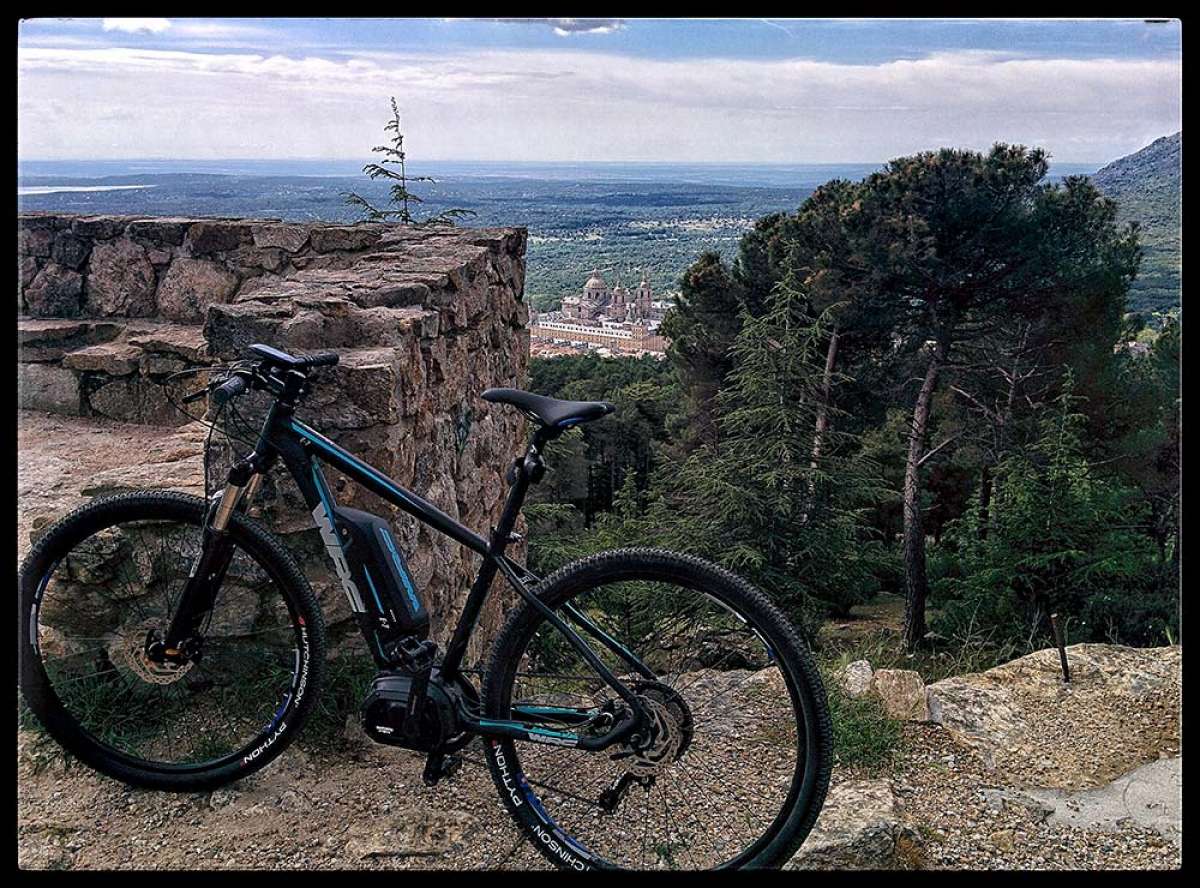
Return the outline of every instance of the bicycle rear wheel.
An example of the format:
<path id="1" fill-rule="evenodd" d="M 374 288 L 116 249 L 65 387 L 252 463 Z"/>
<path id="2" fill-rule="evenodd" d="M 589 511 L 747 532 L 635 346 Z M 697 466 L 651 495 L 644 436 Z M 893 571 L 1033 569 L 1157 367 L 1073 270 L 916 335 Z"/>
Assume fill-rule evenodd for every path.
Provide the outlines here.
<path id="1" fill-rule="evenodd" d="M 210 789 L 252 773 L 274 759 L 295 737 L 321 688 L 324 642 L 322 617 L 305 577 L 278 539 L 241 515 L 228 526 L 235 549 L 195 655 L 177 668 L 147 656 L 149 641 L 163 638 L 181 591 L 201 551 L 206 510 L 203 499 L 170 492 L 144 492 L 96 499 L 56 522 L 34 546 L 20 571 L 20 680 L 24 699 L 40 723 L 66 749 L 98 771 L 133 785 L 176 791 Z"/>
<path id="2" fill-rule="evenodd" d="M 503 803 L 542 853 L 557 866 L 570 868 L 695 869 L 781 866 L 792 856 L 812 827 L 826 794 L 831 766 L 831 736 L 826 698 L 809 651 L 781 612 L 744 580 L 701 559 L 653 549 L 628 549 L 597 555 L 564 567 L 542 582 L 539 597 L 577 630 L 612 671 L 638 694 L 654 721 L 652 743 L 619 744 L 599 752 L 520 741 L 488 740 L 489 764 Z M 494 646 L 483 701 L 488 718 L 502 719 L 565 708 L 595 714 L 594 732 L 601 735 L 610 722 L 604 708 L 621 704 L 617 695 L 534 607 L 527 605 L 512 615 Z M 581 629 L 580 614 L 634 654 L 654 675 L 650 678 Z M 559 730 L 578 732 L 589 728 L 563 722 Z M 544 723 L 554 729 L 553 714 Z"/>

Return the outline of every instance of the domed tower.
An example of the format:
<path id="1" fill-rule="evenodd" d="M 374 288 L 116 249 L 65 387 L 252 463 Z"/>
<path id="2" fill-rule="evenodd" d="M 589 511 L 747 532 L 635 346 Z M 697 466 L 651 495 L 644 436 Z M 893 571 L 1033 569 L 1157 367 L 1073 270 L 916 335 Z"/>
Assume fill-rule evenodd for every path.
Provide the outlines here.
<path id="1" fill-rule="evenodd" d="M 609 312 L 610 316 L 624 319 L 626 306 L 630 302 L 628 291 L 620 284 L 619 277 L 611 293 L 610 311 Z"/>
<path id="2" fill-rule="evenodd" d="M 634 293 L 634 302 L 638 316 L 643 319 L 649 318 L 651 314 L 652 292 L 646 271 L 643 268 L 640 282 Z"/>
<path id="3" fill-rule="evenodd" d="M 594 269 L 585 284 L 583 293 L 584 297 L 594 300 L 602 304 L 607 300 L 609 293 L 608 287 L 599 271 Z"/>

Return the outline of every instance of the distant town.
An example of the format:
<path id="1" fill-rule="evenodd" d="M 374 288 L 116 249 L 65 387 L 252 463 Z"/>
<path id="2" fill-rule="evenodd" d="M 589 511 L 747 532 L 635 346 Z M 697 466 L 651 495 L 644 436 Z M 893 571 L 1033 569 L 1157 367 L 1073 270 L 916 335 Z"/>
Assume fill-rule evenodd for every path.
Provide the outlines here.
<path id="1" fill-rule="evenodd" d="M 669 301 L 655 300 L 646 272 L 642 271 L 638 284 L 631 290 L 624 287 L 618 278 L 611 290 L 599 270 L 593 270 L 579 294 L 565 297 L 559 310 L 530 313 L 530 347 L 532 356 L 543 357 L 592 352 L 605 356 L 665 356 L 667 341 L 659 332 L 659 326 L 669 306 Z"/>

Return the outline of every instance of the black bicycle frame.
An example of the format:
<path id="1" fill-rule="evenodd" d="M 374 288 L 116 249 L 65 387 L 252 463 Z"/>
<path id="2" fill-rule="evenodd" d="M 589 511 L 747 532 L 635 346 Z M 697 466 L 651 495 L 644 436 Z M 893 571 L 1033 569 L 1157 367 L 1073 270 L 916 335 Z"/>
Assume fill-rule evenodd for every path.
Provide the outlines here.
<path id="1" fill-rule="evenodd" d="M 571 644 L 594 670 L 630 706 L 630 713 L 602 736 L 590 737 L 542 728 L 540 723 L 579 724 L 594 718 L 599 711 L 580 708 L 512 705 L 520 720 L 487 720 L 468 710 L 459 712 L 466 727 L 477 734 L 600 750 L 633 734 L 647 717 L 637 695 L 618 679 L 575 630 L 529 589 L 540 579 L 505 555 L 506 546 L 516 538 L 512 531 L 533 477 L 541 476 L 541 449 L 550 438 L 544 429 L 535 434 L 524 455 L 514 463 L 514 478 L 498 524 L 487 539 L 459 523 L 433 504 L 399 484 L 295 418 L 290 404 L 277 399 L 269 410 L 254 452 L 231 469 L 226 489 L 207 523 L 204 550 L 168 631 L 167 648 L 173 650 L 194 631 L 212 606 L 232 551 L 225 532 L 234 511 L 244 509 L 262 477 L 280 458 L 299 488 L 320 532 L 357 616 L 365 611 L 369 619 L 359 621 L 365 637 L 374 614 L 371 596 L 357 596 L 336 530 L 334 498 L 320 468 L 324 462 L 413 517 L 480 555 L 483 559 L 439 668 L 442 678 L 466 683 L 460 665 L 497 572 Z M 636 656 L 569 603 L 561 609 L 580 628 L 626 662 L 638 674 L 653 681 L 655 674 Z M 381 669 L 397 664 L 368 636 L 367 643 Z"/>

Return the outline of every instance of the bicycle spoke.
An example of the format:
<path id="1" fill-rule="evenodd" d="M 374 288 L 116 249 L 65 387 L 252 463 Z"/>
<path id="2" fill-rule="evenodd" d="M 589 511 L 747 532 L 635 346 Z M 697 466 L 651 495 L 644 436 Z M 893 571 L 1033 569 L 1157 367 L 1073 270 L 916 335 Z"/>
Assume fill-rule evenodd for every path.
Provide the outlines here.
<path id="1" fill-rule="evenodd" d="M 649 665 L 659 680 L 647 683 L 622 657 L 581 629 L 580 634 L 620 680 L 645 699 L 656 701 L 659 731 L 676 732 L 675 756 L 655 765 L 654 757 L 641 764 L 637 750 L 620 743 L 604 753 L 518 742 L 520 770 L 548 813 L 568 835 L 578 836 L 586 848 L 622 866 L 705 869 L 737 857 L 773 825 L 798 774 L 803 727 L 793 701 L 758 631 L 721 601 L 669 583 L 629 581 L 578 593 L 570 602 L 589 621 Z M 532 706 L 600 707 L 606 703 L 622 706 L 621 699 L 551 627 L 542 624 L 526 643 L 513 676 L 512 698 Z M 596 815 L 602 792 L 617 786 L 625 794 L 611 813 Z M 546 724 L 570 724 L 548 712 Z M 576 733 L 588 729 L 577 724 L 565 728 Z M 761 785 L 743 775 L 767 777 Z"/>
<path id="2" fill-rule="evenodd" d="M 224 758 L 251 743 L 274 717 L 295 679 L 296 630 L 271 578 L 248 554 L 237 548 L 205 623 L 206 637 L 199 658 L 174 670 L 145 658 L 147 632 L 165 632 L 200 549 L 201 526 L 177 521 L 135 519 L 96 530 L 58 561 L 45 588 L 38 623 L 42 664 L 62 703 L 81 731 L 113 749 L 149 761 L 188 763 Z M 79 594 L 94 594 L 102 603 L 93 615 L 77 604 Z M 92 627 L 113 627 L 99 635 Z M 263 601 L 279 602 L 264 610 Z"/>

